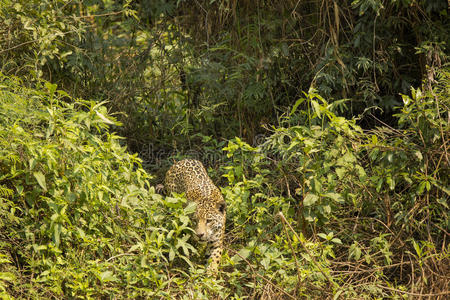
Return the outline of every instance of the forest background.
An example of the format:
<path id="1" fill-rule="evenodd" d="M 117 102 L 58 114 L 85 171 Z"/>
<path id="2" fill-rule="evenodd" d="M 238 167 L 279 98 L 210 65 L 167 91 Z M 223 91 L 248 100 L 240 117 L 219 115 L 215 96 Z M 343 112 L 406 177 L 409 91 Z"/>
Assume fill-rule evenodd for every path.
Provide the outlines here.
<path id="1" fill-rule="evenodd" d="M 88 0 L 0 0 L 0 294 L 3 299 L 75 299 L 129 299 L 133 298 L 170 299 L 446 299 L 449 295 L 449 138 L 450 70 L 448 65 L 450 29 L 448 0 L 304 0 L 265 1 L 261 0 Z M 204 247 L 195 240 L 191 221 L 193 209 L 182 195 L 161 195 L 154 190 L 173 161 L 187 157 L 201 160 L 228 202 L 225 252 L 217 279 L 205 275 Z"/>

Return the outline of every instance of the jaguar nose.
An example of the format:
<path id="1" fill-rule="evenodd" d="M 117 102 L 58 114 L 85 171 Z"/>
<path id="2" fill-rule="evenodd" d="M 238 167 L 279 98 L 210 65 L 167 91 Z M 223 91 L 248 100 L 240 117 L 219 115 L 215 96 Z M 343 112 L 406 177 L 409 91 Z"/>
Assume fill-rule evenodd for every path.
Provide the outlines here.
<path id="1" fill-rule="evenodd" d="M 200 239 L 204 240 L 205 238 L 205 233 L 197 233 L 197 235 Z"/>

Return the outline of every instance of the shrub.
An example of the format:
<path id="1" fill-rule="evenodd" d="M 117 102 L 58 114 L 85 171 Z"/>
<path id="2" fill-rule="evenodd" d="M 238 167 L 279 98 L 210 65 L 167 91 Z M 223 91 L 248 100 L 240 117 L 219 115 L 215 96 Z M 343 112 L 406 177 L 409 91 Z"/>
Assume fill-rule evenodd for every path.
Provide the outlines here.
<path id="1" fill-rule="evenodd" d="M 118 124 L 102 104 L 72 98 L 52 84 L 44 81 L 33 89 L 24 88 L 19 79 L 0 76 L 0 110 L 0 197 L 1 267 L 0 287 L 3 294 L 18 297 L 83 297 L 156 295 L 163 295 L 166 284 L 172 280 L 164 269 L 173 265 L 174 273 L 186 274 L 177 269 L 176 265 L 191 266 L 190 257 L 197 252 L 188 242 L 192 231 L 189 227 L 190 220 L 185 214 L 192 211 L 192 207 L 183 207 L 181 198 L 161 198 L 149 185 L 150 175 L 143 170 L 136 155 L 130 155 L 120 143 L 120 137 L 107 129 Z"/>
<path id="2" fill-rule="evenodd" d="M 427 93 L 413 88 L 411 96 L 403 95 L 404 105 L 398 115 L 398 129 L 386 125 L 370 131 L 363 131 L 355 122 L 335 115 L 335 108 L 314 92 L 307 93 L 291 111 L 290 115 L 280 122 L 283 126 L 274 127 L 262 145 L 253 148 L 238 138 L 231 140 L 225 148 L 230 159 L 224 170 L 230 186 L 223 189 L 229 203 L 230 237 L 234 245 L 246 245 L 244 249 L 233 249 L 246 263 L 236 268 L 246 270 L 249 283 L 252 279 L 263 287 L 267 282 L 294 296 L 333 296 L 373 298 L 401 295 L 406 296 L 445 296 L 448 282 L 445 278 L 448 264 L 448 243 L 442 233 L 448 226 L 448 158 L 446 142 L 449 138 L 448 106 L 450 77 L 446 70 L 441 70 L 435 88 Z M 306 103 L 309 110 L 295 111 L 300 103 Z M 414 285 L 408 279 L 412 277 L 416 278 Z"/>

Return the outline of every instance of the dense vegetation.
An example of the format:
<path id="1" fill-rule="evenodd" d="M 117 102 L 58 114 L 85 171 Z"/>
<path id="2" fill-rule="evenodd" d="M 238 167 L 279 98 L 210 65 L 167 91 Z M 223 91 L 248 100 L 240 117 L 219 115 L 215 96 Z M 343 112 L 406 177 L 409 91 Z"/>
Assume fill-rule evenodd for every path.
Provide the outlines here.
<path id="1" fill-rule="evenodd" d="M 90 0 L 0 0 L 0 296 L 5 299 L 41 298 L 182 299 L 411 299 L 415 298 L 446 299 L 450 295 L 449 208 L 450 69 L 448 65 L 450 34 L 447 0 L 358 0 L 341 3 L 331 0 L 290 1 L 206 0 L 190 1 Z M 195 208 L 181 195 L 161 195 L 154 190 L 173 160 L 183 157 L 197 158 L 205 164 L 211 177 L 220 187 L 228 204 L 225 250 L 218 278 L 211 278 L 205 273 L 204 246 L 196 241 L 191 219 Z"/>

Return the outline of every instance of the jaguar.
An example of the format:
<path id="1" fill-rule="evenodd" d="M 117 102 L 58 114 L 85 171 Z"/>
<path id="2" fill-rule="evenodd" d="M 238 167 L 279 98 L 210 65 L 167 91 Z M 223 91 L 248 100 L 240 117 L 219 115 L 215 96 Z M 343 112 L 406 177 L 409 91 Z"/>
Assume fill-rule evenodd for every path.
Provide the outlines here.
<path id="1" fill-rule="evenodd" d="M 199 239 L 207 242 L 210 254 L 210 262 L 207 268 L 208 273 L 213 275 L 217 274 L 218 269 L 223 250 L 223 243 L 225 230 L 226 210 L 226 203 L 219 189 L 213 182 L 208 175 L 203 165 L 200 161 L 192 159 L 184 159 L 173 164 L 166 174 L 164 182 L 164 187 L 167 193 L 175 192 L 176 193 L 184 193 L 187 200 L 192 201 L 196 203 L 196 210 L 195 215 L 196 225 L 195 232 Z"/>

